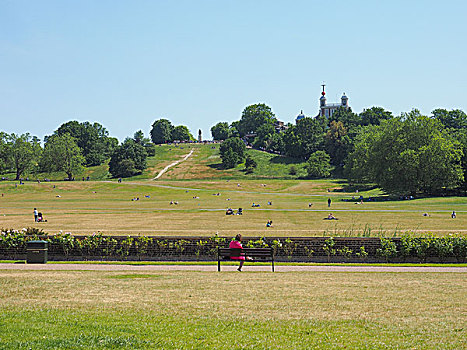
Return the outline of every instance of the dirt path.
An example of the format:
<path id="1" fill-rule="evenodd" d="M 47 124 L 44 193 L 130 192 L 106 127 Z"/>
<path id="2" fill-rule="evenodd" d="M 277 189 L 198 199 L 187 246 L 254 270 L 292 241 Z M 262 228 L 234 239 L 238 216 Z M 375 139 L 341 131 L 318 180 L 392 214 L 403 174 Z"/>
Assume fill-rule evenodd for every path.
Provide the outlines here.
<path id="1" fill-rule="evenodd" d="M 140 272 L 163 271 L 192 271 L 213 272 L 217 272 L 217 265 L 123 265 L 101 264 L 75 264 L 71 263 L 63 264 L 38 264 L 0 263 L 0 270 L 48 270 L 89 271 L 127 271 Z M 442 272 L 456 272 L 467 273 L 467 267 L 405 267 L 389 266 L 387 267 L 379 266 L 297 266 L 290 265 L 284 266 L 280 265 L 275 267 L 276 272 L 433 272 L 437 273 Z M 271 271 L 271 266 L 255 266 L 251 264 L 246 264 L 243 269 L 245 272 L 250 271 Z M 226 265 L 221 266 L 222 271 L 235 271 L 238 266 Z"/>
<path id="2" fill-rule="evenodd" d="M 159 172 L 157 176 L 152 179 L 155 180 L 157 179 L 165 173 L 169 168 L 174 166 L 181 162 L 186 160 L 193 154 L 194 150 L 193 148 L 191 151 L 180 160 L 179 160 L 168 165 L 163 169 Z"/>

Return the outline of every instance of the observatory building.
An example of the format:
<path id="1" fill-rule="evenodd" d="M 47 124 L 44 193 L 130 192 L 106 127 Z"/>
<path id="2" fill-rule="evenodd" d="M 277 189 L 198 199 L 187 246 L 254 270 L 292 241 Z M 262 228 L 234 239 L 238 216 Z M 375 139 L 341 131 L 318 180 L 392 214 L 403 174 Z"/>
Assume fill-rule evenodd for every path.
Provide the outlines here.
<path id="1" fill-rule="evenodd" d="M 342 97 L 341 98 L 341 102 L 339 103 L 326 103 L 325 90 L 325 86 L 323 83 L 322 87 L 323 89 L 321 95 L 322 95 L 320 99 L 320 107 L 319 116 L 323 116 L 327 118 L 331 117 L 334 112 L 340 107 L 347 109 L 349 108 L 348 102 L 348 98 L 344 93 Z"/>
<path id="2" fill-rule="evenodd" d="M 340 107 L 347 109 L 349 108 L 348 99 L 344 92 L 340 103 L 327 103 L 326 95 L 325 90 L 325 86 L 323 83 L 322 87 L 322 91 L 320 99 L 320 105 L 319 114 L 315 117 L 321 117 L 330 118 L 336 110 Z M 296 123 L 302 119 L 306 117 L 302 110 L 295 120 Z"/>

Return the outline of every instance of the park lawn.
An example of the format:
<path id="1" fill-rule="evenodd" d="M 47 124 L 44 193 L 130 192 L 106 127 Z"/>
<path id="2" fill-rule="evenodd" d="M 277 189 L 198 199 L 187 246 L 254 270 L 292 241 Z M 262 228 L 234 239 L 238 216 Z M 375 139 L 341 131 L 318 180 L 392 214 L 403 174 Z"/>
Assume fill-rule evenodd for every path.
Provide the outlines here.
<path id="1" fill-rule="evenodd" d="M 258 180 L 232 181 L 223 180 L 147 181 L 125 181 L 120 184 L 114 181 L 40 182 L 29 182 L 16 188 L 13 182 L 0 183 L 0 191 L 5 194 L 0 199 L 0 227 L 19 229 L 36 226 L 51 234 L 61 231 L 77 234 L 90 234 L 99 231 L 105 234 L 121 235 L 132 234 L 186 236 L 196 235 L 211 236 L 217 233 L 223 236 L 232 236 L 240 232 L 247 236 L 320 236 L 324 235 L 345 236 L 388 236 L 399 235 L 406 231 L 426 232 L 430 231 L 437 235 L 466 232 L 467 222 L 465 198 L 457 197 L 434 198 L 400 201 L 366 202 L 360 205 L 341 199 L 350 199 L 353 194 L 342 192 L 339 182 L 333 181 Z M 35 206 L 43 213 L 48 223 L 33 223 L 32 210 Z M 240 207 L 244 208 L 244 216 L 225 216 L 225 209 L 229 207 L 236 209 Z M 338 221 L 322 220 L 330 211 L 337 217 Z M 453 210 L 458 211 L 458 218 L 452 220 L 449 213 Z M 264 224 L 269 220 L 273 220 L 273 227 L 267 229 Z M 331 208 L 327 207 L 327 198 L 332 198 Z M 251 208 L 252 203 L 261 204 L 260 208 Z M 177 201 L 179 205 L 170 205 L 170 201 Z M 428 217 L 422 216 L 425 212 L 429 213 Z M 139 201 L 131 201 L 138 196 Z M 366 197 L 367 192 L 360 192 Z"/>
<path id="2" fill-rule="evenodd" d="M 0 349 L 120 349 L 124 348 L 141 349 L 332 349 L 460 349 L 465 347 L 466 331 L 466 275 L 462 273 L 394 273 L 286 272 L 278 273 L 256 272 L 168 272 L 146 273 L 75 271 L 17 271 L 2 270 L 0 274 L 0 328 Z"/>

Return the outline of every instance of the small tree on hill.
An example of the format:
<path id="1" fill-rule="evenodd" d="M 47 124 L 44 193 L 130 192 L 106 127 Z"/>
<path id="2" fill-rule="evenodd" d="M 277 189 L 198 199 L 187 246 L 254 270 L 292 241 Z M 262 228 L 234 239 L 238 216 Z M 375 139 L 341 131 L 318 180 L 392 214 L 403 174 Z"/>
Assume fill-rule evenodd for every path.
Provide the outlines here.
<path id="1" fill-rule="evenodd" d="M 309 176 L 311 177 L 318 178 L 329 177 L 333 166 L 330 165 L 330 157 L 326 152 L 322 151 L 315 151 L 310 157 L 307 162 L 306 168 Z"/>
<path id="2" fill-rule="evenodd" d="M 109 163 L 109 172 L 115 177 L 129 177 L 141 173 L 146 167 L 146 162 L 147 154 L 144 146 L 135 142 L 133 139 L 127 138 L 123 143 L 114 150 Z"/>
<path id="3" fill-rule="evenodd" d="M 222 163 L 225 168 L 233 168 L 238 164 L 242 163 L 245 158 L 246 147 L 244 143 L 239 137 L 233 137 L 226 140 L 221 144 L 220 148 L 220 152 Z"/>
<path id="4" fill-rule="evenodd" d="M 83 164 L 86 159 L 82 156 L 81 151 L 73 137 L 68 134 L 64 134 L 62 135 L 54 135 L 49 138 L 44 148 L 41 160 L 41 169 L 48 171 L 64 171 L 67 175 L 69 180 L 72 180 L 74 176 L 84 170 Z"/>
<path id="5" fill-rule="evenodd" d="M 165 119 L 158 119 L 160 120 L 156 120 L 152 125 L 152 128 L 150 132 L 152 141 L 156 144 L 161 144 L 173 141 L 172 134 L 172 132 L 174 128 L 172 124 L 169 120 Z"/>

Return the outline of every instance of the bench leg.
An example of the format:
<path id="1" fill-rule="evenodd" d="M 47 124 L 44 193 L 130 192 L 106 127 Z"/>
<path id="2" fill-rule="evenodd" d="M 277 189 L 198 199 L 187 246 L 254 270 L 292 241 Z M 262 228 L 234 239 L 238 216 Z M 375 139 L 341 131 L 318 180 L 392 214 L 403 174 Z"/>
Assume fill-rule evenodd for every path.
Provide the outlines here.
<path id="1" fill-rule="evenodd" d="M 218 257 L 218 272 L 220 272 L 221 271 L 220 260 Z"/>
<path id="2" fill-rule="evenodd" d="M 272 272 L 276 271 L 275 270 L 274 265 L 274 259 L 272 259 Z"/>

